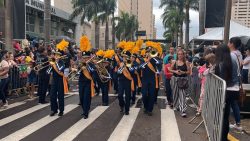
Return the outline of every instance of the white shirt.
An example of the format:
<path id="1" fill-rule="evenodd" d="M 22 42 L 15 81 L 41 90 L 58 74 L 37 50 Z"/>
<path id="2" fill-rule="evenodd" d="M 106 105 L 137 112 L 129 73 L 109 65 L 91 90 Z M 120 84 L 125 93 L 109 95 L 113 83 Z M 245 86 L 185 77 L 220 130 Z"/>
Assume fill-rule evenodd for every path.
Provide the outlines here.
<path id="1" fill-rule="evenodd" d="M 247 64 L 243 65 L 243 69 L 250 69 L 250 62 Z M 250 61 L 250 56 L 247 56 L 244 60 L 244 62 Z"/>
<path id="2" fill-rule="evenodd" d="M 7 70 L 5 69 L 9 70 L 9 64 L 6 60 L 2 60 L 0 64 L 0 68 L 4 70 L 1 71 Z M 6 75 L 0 76 L 0 79 L 3 79 L 8 78 L 8 73 L 4 74 Z"/>

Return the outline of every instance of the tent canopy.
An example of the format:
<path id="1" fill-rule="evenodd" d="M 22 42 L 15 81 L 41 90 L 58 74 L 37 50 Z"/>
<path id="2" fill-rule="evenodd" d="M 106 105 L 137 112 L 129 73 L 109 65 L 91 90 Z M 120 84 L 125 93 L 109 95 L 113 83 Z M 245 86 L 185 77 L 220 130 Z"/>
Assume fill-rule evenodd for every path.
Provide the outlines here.
<path id="1" fill-rule="evenodd" d="M 195 38 L 193 39 L 196 40 L 209 40 L 220 41 L 224 39 L 224 27 L 218 27 L 216 28 L 211 28 L 209 31 L 202 35 Z M 235 22 L 236 21 L 231 21 L 230 24 L 230 36 L 228 37 L 232 38 L 230 37 L 243 36 L 250 36 L 250 28 L 247 27 Z"/>

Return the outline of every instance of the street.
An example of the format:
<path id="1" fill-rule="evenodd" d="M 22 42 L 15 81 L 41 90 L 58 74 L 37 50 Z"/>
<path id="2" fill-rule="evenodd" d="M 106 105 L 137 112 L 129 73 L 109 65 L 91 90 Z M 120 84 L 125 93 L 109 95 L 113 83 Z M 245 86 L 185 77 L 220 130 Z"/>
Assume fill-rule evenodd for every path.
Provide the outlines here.
<path id="1" fill-rule="evenodd" d="M 61 117 L 56 116 L 54 117 L 49 117 L 50 109 L 49 104 L 39 105 L 37 104 L 37 100 L 26 100 L 23 102 L 24 98 L 15 99 L 14 103 L 10 104 L 7 109 L 0 109 L 0 123 L 1 129 L 0 136 L 1 140 L 14 141 L 14 140 L 31 141 L 49 141 L 51 140 L 66 141 L 72 140 L 77 141 L 83 140 L 100 141 L 118 141 L 116 140 L 125 141 L 173 141 L 207 141 L 205 127 L 203 126 L 194 133 L 191 132 L 201 120 L 200 118 L 195 120 L 193 124 L 188 124 L 188 121 L 193 117 L 195 110 L 191 108 L 188 108 L 188 118 L 183 118 L 176 112 L 165 106 L 165 100 L 163 95 L 159 96 L 158 103 L 154 108 L 153 116 L 148 116 L 143 113 L 142 105 L 140 100 L 137 100 L 137 104 L 131 107 L 129 116 L 124 116 L 120 111 L 117 98 L 114 94 L 110 94 L 110 106 L 101 106 L 101 96 L 94 97 L 92 100 L 91 111 L 88 119 L 83 119 L 81 115 L 82 111 L 80 106 L 78 106 L 78 93 L 72 93 L 65 96 L 65 114 Z M 141 99 L 139 95 L 137 99 Z M 248 141 L 243 139 L 240 141 Z"/>

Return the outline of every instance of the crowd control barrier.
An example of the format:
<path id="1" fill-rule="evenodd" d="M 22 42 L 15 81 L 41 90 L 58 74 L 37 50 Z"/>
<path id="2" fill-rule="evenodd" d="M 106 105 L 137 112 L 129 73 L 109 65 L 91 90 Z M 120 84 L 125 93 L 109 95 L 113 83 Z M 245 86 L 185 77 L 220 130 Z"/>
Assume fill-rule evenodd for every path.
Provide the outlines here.
<path id="1" fill-rule="evenodd" d="M 223 119 L 225 106 L 226 86 L 226 82 L 217 76 L 211 73 L 207 76 L 206 80 L 205 89 L 205 95 L 202 108 L 202 117 L 203 121 L 192 131 L 194 132 L 204 123 L 208 137 L 209 141 L 221 141 L 222 136 L 223 124 Z"/>

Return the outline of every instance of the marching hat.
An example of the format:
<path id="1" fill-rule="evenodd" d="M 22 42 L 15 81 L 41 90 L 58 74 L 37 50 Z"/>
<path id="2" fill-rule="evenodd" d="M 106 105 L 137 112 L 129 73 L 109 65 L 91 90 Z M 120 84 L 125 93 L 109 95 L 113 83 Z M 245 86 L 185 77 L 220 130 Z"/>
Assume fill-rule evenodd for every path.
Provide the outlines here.
<path id="1" fill-rule="evenodd" d="M 91 51 L 90 51 L 92 47 L 90 42 L 87 36 L 82 36 L 80 40 L 80 49 L 82 53 L 82 57 L 90 57 L 91 55 Z"/>

